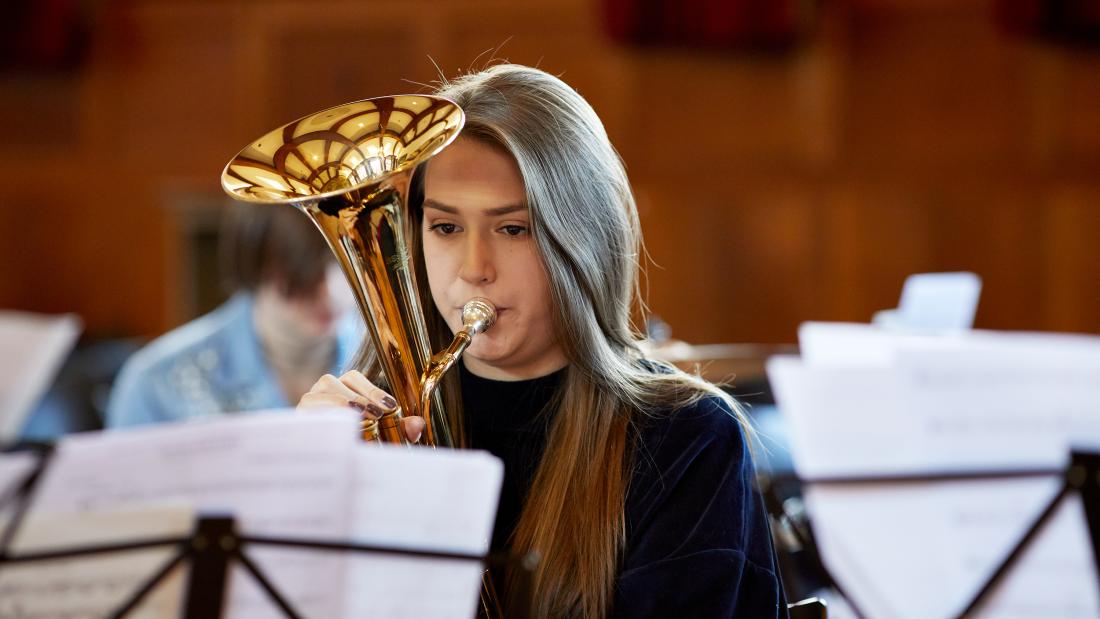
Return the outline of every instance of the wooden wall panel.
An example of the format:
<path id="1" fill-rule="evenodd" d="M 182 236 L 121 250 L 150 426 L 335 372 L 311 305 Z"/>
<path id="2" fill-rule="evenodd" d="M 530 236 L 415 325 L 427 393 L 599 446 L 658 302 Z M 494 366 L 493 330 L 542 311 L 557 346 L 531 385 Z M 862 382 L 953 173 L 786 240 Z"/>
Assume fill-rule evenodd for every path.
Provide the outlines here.
<path id="1" fill-rule="evenodd" d="M 674 336 L 690 341 L 794 341 L 798 324 L 814 314 L 819 287 L 816 256 L 816 206 L 810 192 L 796 186 L 756 181 L 756 184 L 738 183 L 735 190 L 724 194 L 702 191 L 698 185 L 687 182 L 640 190 L 639 197 L 649 253 L 655 265 L 649 272 L 651 309 L 672 325 Z"/>
<path id="2" fill-rule="evenodd" d="M 976 317 L 977 326 L 996 329 L 1026 329 L 1041 324 L 1043 308 L 1041 263 L 1043 252 L 1041 241 L 1043 215 L 1039 194 L 1028 183 L 958 183 L 940 193 L 932 224 L 936 232 L 933 269 L 946 271 L 969 270 L 980 274 L 983 280 L 982 297 Z"/>
<path id="3" fill-rule="evenodd" d="M 809 148 L 814 136 L 807 136 L 805 129 L 814 125 L 808 109 L 800 104 L 801 97 L 816 98 L 820 93 L 806 92 L 799 78 L 800 63 L 789 57 L 766 57 L 730 58 L 676 54 L 671 56 L 649 55 L 642 62 L 637 94 L 640 165 L 635 166 L 642 174 L 667 175 L 680 174 L 695 178 L 745 167 L 752 169 L 796 168 L 815 159 Z"/>
<path id="4" fill-rule="evenodd" d="M 386 24 L 364 16 L 358 21 L 343 21 L 337 26 L 327 23 L 311 24 L 305 27 L 284 28 L 270 40 L 272 56 L 270 118 L 272 127 L 324 108 L 367 97 L 374 93 L 420 92 L 422 87 L 403 81 L 416 73 L 419 62 L 414 56 L 413 34 L 408 24 L 398 22 Z"/>
<path id="5" fill-rule="evenodd" d="M 1100 237 L 1100 185 L 1064 184 L 1054 188 L 1042 204 L 1045 217 L 1034 240 L 1042 249 L 1043 259 L 1041 265 L 1044 285 L 1036 299 L 1021 298 L 1016 301 L 1023 303 L 1041 302 L 1044 312 L 1042 324 L 1049 329 L 1069 331 L 1091 330 L 1100 331 L 1096 325 L 1100 320 L 1100 253 L 1097 248 Z"/>
<path id="6" fill-rule="evenodd" d="M 47 75 L 43 76 L 0 76 L 0 135 L 4 136 L 0 156 L 4 159 L 26 160 L 31 157 L 37 158 L 55 156 L 80 146 L 80 80 L 71 75 Z"/>
<path id="7" fill-rule="evenodd" d="M 98 79 L 87 95 L 96 112 L 88 121 L 99 127 L 90 157 L 97 161 L 118 162 L 141 169 L 143 173 L 166 177 L 206 165 L 211 151 L 209 136 L 223 135 L 232 128 L 232 70 L 235 35 L 233 12 L 209 3 L 183 3 L 178 6 L 152 3 L 139 6 L 132 18 L 133 27 L 125 53 L 127 58 L 119 64 L 99 67 Z"/>
<path id="8" fill-rule="evenodd" d="M 844 126 L 850 160 L 862 169 L 933 170 L 950 173 L 1015 165 L 1024 159 L 1029 122 L 1028 84 L 1022 63 L 1026 50 L 997 32 L 989 12 L 964 6 L 946 15 L 905 12 L 869 12 L 854 20 L 850 45 Z"/>
<path id="9" fill-rule="evenodd" d="M 839 184 L 829 189 L 822 212 L 819 242 L 821 249 L 821 317 L 830 320 L 869 321 L 875 311 L 895 307 L 903 280 L 909 274 L 932 269 L 931 246 L 935 233 L 931 225 L 928 199 L 912 186 L 855 182 Z"/>
<path id="10" fill-rule="evenodd" d="M 491 56 L 539 66 L 563 77 L 593 104 L 629 168 L 654 261 L 648 286 L 652 308 L 671 322 L 675 334 L 691 341 L 793 341 L 798 322 L 809 319 L 861 320 L 896 303 L 904 277 L 914 271 L 974 269 L 987 284 L 977 320 L 984 327 L 1100 332 L 1100 243 L 1100 53 L 1053 48 L 1005 36 L 996 29 L 989 0 L 864 0 L 825 4 L 818 30 L 804 46 L 786 54 L 631 48 L 611 43 L 602 33 L 597 2 L 435 0 L 212 2 L 202 0 L 132 0 L 105 12 L 85 66 L 72 74 L 0 77 L 0 270 L 0 305 L 40 311 L 77 311 L 93 335 L 154 334 L 187 318 L 181 279 L 185 271 L 180 202 L 218 200 L 218 175 L 227 158 L 256 134 L 316 109 L 363 97 L 417 89 L 437 77 L 433 59 L 448 76 L 483 65 Z"/>
<path id="11" fill-rule="evenodd" d="M 1094 179 L 1100 168 L 1100 115 L 1097 111 L 1100 107 L 1100 54 L 1068 53 L 1061 57 L 1064 89 L 1061 100 L 1063 106 L 1059 117 L 1062 122 L 1058 136 L 1061 144 L 1059 164 L 1084 174 L 1091 174 Z"/>

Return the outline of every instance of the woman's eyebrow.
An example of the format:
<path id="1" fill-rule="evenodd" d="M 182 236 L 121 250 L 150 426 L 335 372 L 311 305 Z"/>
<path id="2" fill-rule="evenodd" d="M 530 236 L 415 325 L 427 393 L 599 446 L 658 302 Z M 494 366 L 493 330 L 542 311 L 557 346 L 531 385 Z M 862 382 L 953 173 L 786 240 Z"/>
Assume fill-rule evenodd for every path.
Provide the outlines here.
<path id="1" fill-rule="evenodd" d="M 483 210 L 483 214 L 490 216 L 498 216 L 520 211 L 524 211 L 528 208 L 523 204 L 515 204 Z"/>
<path id="2" fill-rule="evenodd" d="M 445 205 L 430 199 L 426 199 L 423 203 L 423 208 L 437 210 L 451 214 L 458 214 L 459 212 L 457 208 Z"/>
<path id="3" fill-rule="evenodd" d="M 487 216 L 493 217 L 508 214 L 519 211 L 525 211 L 527 208 L 525 204 L 512 204 L 483 210 L 482 213 Z M 424 209 L 432 209 L 447 213 L 456 215 L 460 214 L 459 208 L 447 205 L 431 199 L 425 199 L 423 206 Z"/>

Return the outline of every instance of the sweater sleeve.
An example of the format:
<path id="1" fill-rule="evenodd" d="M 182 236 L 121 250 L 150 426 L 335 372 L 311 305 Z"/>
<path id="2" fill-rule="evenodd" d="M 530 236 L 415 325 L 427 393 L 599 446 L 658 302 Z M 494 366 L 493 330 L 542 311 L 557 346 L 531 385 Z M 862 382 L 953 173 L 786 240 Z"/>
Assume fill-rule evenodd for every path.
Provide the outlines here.
<path id="1" fill-rule="evenodd" d="M 762 499 L 754 485 L 755 472 L 745 436 L 725 402 L 715 397 L 651 423 L 639 433 L 632 480 L 627 499 L 627 546 L 616 588 L 615 615 L 621 617 L 691 616 L 696 617 L 787 617 L 786 600 L 778 572 L 767 518 Z"/>

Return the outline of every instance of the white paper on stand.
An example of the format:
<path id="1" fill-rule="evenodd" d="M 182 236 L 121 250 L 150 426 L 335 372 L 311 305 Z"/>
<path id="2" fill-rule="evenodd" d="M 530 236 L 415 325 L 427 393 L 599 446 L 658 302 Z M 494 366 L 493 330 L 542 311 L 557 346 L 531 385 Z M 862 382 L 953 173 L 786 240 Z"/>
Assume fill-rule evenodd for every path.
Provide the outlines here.
<path id="1" fill-rule="evenodd" d="M 33 471 L 39 458 L 31 452 L 12 452 L 0 454 L 0 500 L 6 499 L 21 484 L 26 480 L 28 475 Z"/>
<path id="2" fill-rule="evenodd" d="M 488 549 L 503 472 L 500 460 L 481 452 L 364 446 L 358 439 L 359 420 L 351 410 L 308 414 L 260 413 L 221 419 L 72 436 L 62 441 L 33 499 L 32 514 L 41 517 L 94 517 L 106 510 L 143 509 L 183 505 L 196 513 L 231 513 L 244 534 L 483 555 Z M 480 562 L 402 558 L 389 555 L 247 545 L 244 550 L 297 610 L 307 617 L 411 616 L 444 619 L 472 616 L 476 603 L 481 575 Z M 272 616 L 278 612 L 249 574 L 237 565 L 231 568 L 227 616 L 235 619 Z"/>
<path id="3" fill-rule="evenodd" d="M 37 465 L 38 461 L 38 456 L 30 452 L 13 452 L 0 454 L 0 531 L 4 530 L 15 511 L 17 505 L 18 491 L 19 487 L 26 481 Z"/>
<path id="4" fill-rule="evenodd" d="M 488 552 L 503 473 L 502 461 L 484 452 L 365 446 L 358 451 L 352 539 L 363 544 L 481 555 Z M 426 619 L 467 618 L 475 615 L 483 567 L 480 563 L 444 560 L 430 560 L 366 554 L 351 559 L 347 604 L 350 618 L 371 616 Z"/>
<path id="5" fill-rule="evenodd" d="M 14 311 L 0 311 L 0 445 L 16 440 L 31 411 L 49 387 L 56 373 L 72 348 L 81 329 L 81 323 L 75 315 L 46 316 Z"/>
<path id="6" fill-rule="evenodd" d="M 170 545 L 151 548 L 5 566 L 0 572 L 0 617 L 63 617 L 69 619 L 96 619 L 109 616 L 134 594 L 141 583 L 167 563 L 179 549 Z M 166 507 L 116 512 L 45 514 L 33 515 L 23 522 L 12 546 L 13 554 L 51 551 L 159 538 L 184 537 L 193 528 L 194 516 L 190 509 Z M 174 617 L 180 614 L 184 569 L 176 568 L 128 615 L 136 619 Z"/>
<path id="7" fill-rule="evenodd" d="M 34 499 L 35 512 L 87 512 L 183 503 L 198 512 L 233 514 L 240 532 L 248 534 L 332 539 L 347 530 L 351 464 L 357 445 L 358 420 L 350 412 L 297 415 L 283 413 L 243 415 L 228 419 L 75 435 L 62 441 Z M 345 577 L 341 555 L 288 549 L 254 548 L 247 551 L 280 591 L 307 617 L 336 617 L 342 614 L 341 600 L 330 594 L 331 585 Z M 230 583 L 229 617 L 266 617 L 277 611 L 254 580 L 235 568 Z"/>
<path id="8" fill-rule="evenodd" d="M 1071 447 L 1100 449 L 1100 337 L 978 332 L 933 337 L 885 331 L 870 326 L 815 323 L 802 326 L 804 358 L 784 357 L 769 360 L 768 371 L 780 410 L 787 422 L 796 470 L 804 480 L 1034 470 L 1058 471 L 1065 467 Z M 953 617 L 973 597 L 1055 493 L 1061 477 L 1056 472 L 1047 477 L 926 483 L 854 484 L 810 483 L 804 492 L 824 562 L 864 612 L 874 617 Z M 1080 504 L 1069 501 L 1060 511 L 980 611 L 988 617 L 1100 617 L 1096 575 Z"/>

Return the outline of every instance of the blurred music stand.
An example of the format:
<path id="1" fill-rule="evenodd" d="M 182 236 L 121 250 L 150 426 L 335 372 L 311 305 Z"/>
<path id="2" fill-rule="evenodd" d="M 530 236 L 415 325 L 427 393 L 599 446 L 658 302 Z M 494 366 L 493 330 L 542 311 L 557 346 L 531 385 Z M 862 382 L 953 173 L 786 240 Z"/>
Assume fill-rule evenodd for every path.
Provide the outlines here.
<path id="1" fill-rule="evenodd" d="M 529 601 L 531 575 L 538 561 L 536 554 L 516 555 L 505 553 L 476 554 L 447 552 L 429 549 L 413 549 L 296 538 L 240 535 L 232 515 L 199 515 L 192 533 L 184 537 L 165 537 L 12 555 L 8 549 L 30 508 L 34 488 L 49 466 L 53 450 L 47 446 L 33 446 L 41 456 L 35 468 L 0 498 L 0 510 L 13 502 L 16 509 L 0 537 L 0 566 L 115 553 L 158 547 L 175 546 L 177 551 L 140 585 L 109 617 L 120 618 L 134 610 L 142 600 L 180 564 L 190 560 L 190 569 L 182 616 L 186 619 L 217 619 L 223 616 L 229 562 L 234 559 L 256 580 L 271 601 L 290 619 L 302 617 L 244 550 L 247 545 L 274 546 L 315 550 L 380 554 L 429 559 L 477 562 L 484 566 L 519 566 L 521 575 L 518 596 Z M 519 604 L 520 617 L 528 616 L 529 604 Z"/>
<path id="2" fill-rule="evenodd" d="M 1090 537 L 1094 561 L 1100 575 L 1100 453 L 1073 450 L 1068 468 L 1061 470 L 1032 470 L 950 473 L 942 473 L 923 475 L 902 475 L 822 478 L 800 480 L 803 485 L 826 484 L 866 484 L 965 481 L 1061 476 L 1064 484 L 998 566 L 958 617 L 967 617 L 978 608 L 1015 565 L 1071 492 L 1078 492 L 1081 497 Z M 867 617 L 842 588 L 821 559 L 814 542 L 795 526 L 791 528 L 807 552 L 813 566 L 826 586 L 832 587 L 847 603 L 856 617 Z M 770 510 L 786 516 L 786 511 L 771 498 Z M 1096 587 L 1100 588 L 1100 576 Z"/>
<path id="3" fill-rule="evenodd" d="M 1097 569 L 1098 579 L 1097 585 L 1100 590 L 1100 453 L 1072 451 L 1070 464 L 1064 474 L 1062 487 L 1020 539 L 960 615 L 964 617 L 975 611 L 1010 571 L 1056 512 L 1058 508 L 1072 491 L 1080 495 L 1089 532 L 1094 563 Z"/>

